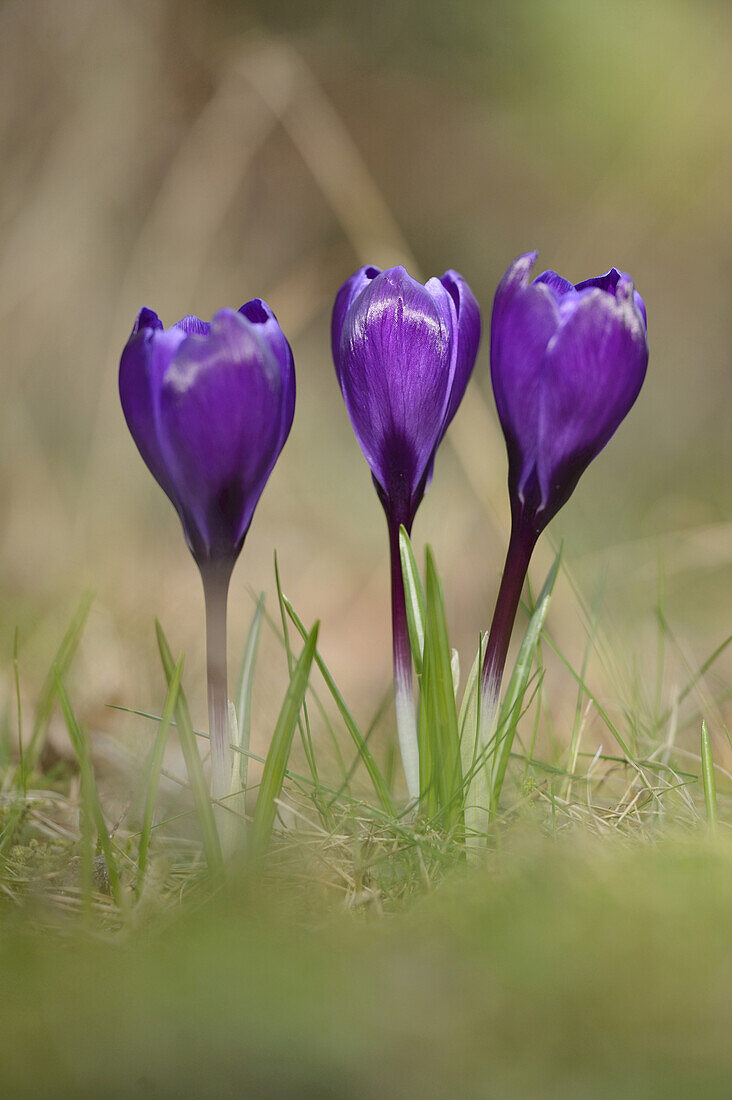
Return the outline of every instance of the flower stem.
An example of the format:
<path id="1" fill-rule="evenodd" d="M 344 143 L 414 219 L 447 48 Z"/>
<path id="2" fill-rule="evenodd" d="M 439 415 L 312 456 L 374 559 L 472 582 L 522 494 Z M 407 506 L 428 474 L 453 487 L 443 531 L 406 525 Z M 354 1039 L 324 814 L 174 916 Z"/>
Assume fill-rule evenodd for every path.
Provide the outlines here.
<path id="1" fill-rule="evenodd" d="M 208 706 L 212 770 L 211 796 L 217 800 L 228 794 L 231 777 L 231 752 L 229 743 L 227 671 L 227 602 L 229 583 L 232 569 L 230 563 L 207 562 L 201 566 L 205 602 Z"/>
<path id="2" fill-rule="evenodd" d="M 482 711 L 486 718 L 495 714 L 508 650 L 518 605 L 531 556 L 538 537 L 538 531 L 519 517 L 514 516 L 504 570 L 498 595 L 483 663 L 481 679 Z"/>
<path id="3" fill-rule="evenodd" d="M 406 610 L 406 604 L 399 546 L 399 521 L 387 515 L 390 550 L 392 609 L 393 662 L 397 729 L 403 767 L 410 799 L 417 799 L 420 793 L 419 782 L 419 754 L 413 690 L 412 659 Z M 409 533 L 411 524 L 403 524 Z"/>

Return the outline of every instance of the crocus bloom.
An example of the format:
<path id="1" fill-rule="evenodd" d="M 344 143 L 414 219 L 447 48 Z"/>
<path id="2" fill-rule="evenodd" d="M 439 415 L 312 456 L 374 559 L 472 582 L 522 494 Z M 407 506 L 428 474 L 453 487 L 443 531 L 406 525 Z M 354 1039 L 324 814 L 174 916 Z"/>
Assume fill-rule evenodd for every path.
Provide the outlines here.
<path id="1" fill-rule="evenodd" d="M 178 512 L 190 550 L 201 572 L 206 597 L 210 719 L 215 794 L 227 789 L 228 729 L 226 674 L 226 600 L 230 575 L 246 536 L 257 503 L 291 428 L 294 413 L 295 379 L 292 352 L 271 310 L 261 299 L 253 299 L 237 311 L 221 310 L 208 323 L 189 315 L 167 330 L 153 311 L 142 308 L 121 358 L 119 380 L 121 402 L 129 429 L 146 464 Z"/>
<path id="2" fill-rule="evenodd" d="M 629 276 L 613 268 L 605 274 L 574 285 L 550 270 L 530 282 L 530 272 L 538 254 L 530 252 L 518 258 L 506 271 L 496 291 L 491 324 L 491 374 L 497 409 L 507 443 L 512 530 L 507 559 L 483 666 L 483 693 L 489 709 L 496 701 L 518 602 L 530 557 L 539 534 L 571 495 L 583 471 L 608 442 L 636 400 L 644 380 L 648 358 L 646 309 Z"/>
<path id="3" fill-rule="evenodd" d="M 337 376 L 358 442 L 371 470 L 374 483 L 386 514 L 390 537 L 395 688 L 400 746 L 410 797 L 419 794 L 418 754 L 412 690 L 412 670 L 399 551 L 399 526 L 409 530 L 432 474 L 436 450 L 458 408 L 473 368 L 480 338 L 481 325 L 478 304 L 464 279 L 452 270 L 421 285 L 400 266 L 382 271 L 371 266 L 360 269 L 342 286 L 335 301 L 332 322 L 332 349 Z"/>

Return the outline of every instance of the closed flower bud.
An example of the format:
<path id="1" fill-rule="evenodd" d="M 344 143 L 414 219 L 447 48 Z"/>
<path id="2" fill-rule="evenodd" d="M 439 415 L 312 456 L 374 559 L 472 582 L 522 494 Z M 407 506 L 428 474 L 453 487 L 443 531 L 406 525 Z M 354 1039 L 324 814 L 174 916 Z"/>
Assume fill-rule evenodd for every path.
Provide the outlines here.
<path id="1" fill-rule="evenodd" d="M 166 330 L 153 310 L 142 309 L 121 358 L 119 384 L 122 407 L 132 435 L 145 462 L 178 511 L 189 547 L 197 562 L 236 560 L 251 522 L 254 510 L 289 432 L 294 414 L 295 376 L 291 350 L 270 308 L 257 298 L 236 311 L 223 309 L 208 323 L 190 315 Z"/>
<path id="2" fill-rule="evenodd" d="M 495 295 L 491 329 L 491 372 L 498 413 L 507 442 L 512 510 L 539 533 L 569 498 L 584 470 L 608 442 L 637 398 L 645 376 L 648 357 L 645 307 L 629 276 L 613 268 L 607 274 L 573 285 L 550 270 L 529 282 L 536 252 L 519 257 L 505 272 Z"/>
<path id="3" fill-rule="evenodd" d="M 358 442 L 370 467 L 378 493 L 388 515 L 409 529 L 431 475 L 436 451 L 462 399 L 475 362 L 481 331 L 479 307 L 467 283 L 453 270 L 422 284 L 411 278 L 402 266 L 381 271 L 371 266 L 357 271 L 342 287 L 335 301 L 332 323 L 332 349 L 337 376 Z"/>
<path id="4" fill-rule="evenodd" d="M 613 268 L 605 274 L 574 285 L 550 270 L 529 281 L 536 252 L 519 257 L 506 271 L 496 291 L 491 324 L 491 372 L 497 410 L 507 443 L 509 466 L 508 478 L 512 520 L 511 538 L 482 669 L 483 723 L 488 730 L 495 711 L 513 624 L 529 562 L 538 536 L 571 495 L 582 473 L 608 442 L 636 400 L 644 380 L 648 359 L 646 309 L 629 276 Z"/>
<path id="5" fill-rule="evenodd" d="M 332 349 L 337 376 L 356 437 L 373 475 L 374 484 L 386 514 L 390 537 L 395 692 L 400 746 L 409 794 L 414 798 L 419 794 L 418 752 L 412 685 L 412 669 L 399 550 L 399 526 L 409 530 L 432 474 L 436 451 L 461 401 L 474 365 L 481 333 L 480 310 L 470 289 L 461 276 L 452 270 L 423 284 L 410 277 L 402 266 L 381 271 L 374 267 L 363 267 L 342 286 L 335 301 L 332 322 Z"/>

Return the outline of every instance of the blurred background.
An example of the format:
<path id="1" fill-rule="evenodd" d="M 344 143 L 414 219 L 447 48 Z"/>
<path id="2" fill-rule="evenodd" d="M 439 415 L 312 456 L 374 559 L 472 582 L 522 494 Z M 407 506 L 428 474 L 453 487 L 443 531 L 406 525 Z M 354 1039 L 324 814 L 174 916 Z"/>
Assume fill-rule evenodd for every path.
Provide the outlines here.
<path id="1" fill-rule="evenodd" d="M 581 664 L 587 629 L 573 586 L 598 607 L 603 641 L 587 675 L 614 718 L 634 692 L 655 694 L 658 645 L 654 612 L 660 580 L 672 633 L 662 689 L 671 694 L 729 633 L 732 607 L 732 509 L 729 330 L 730 192 L 730 8 L 722 2 L 559 0 L 371 0 L 369 4 L 299 1 L 178 3 L 166 0 L 8 0 L 0 8 L 0 308 L 3 312 L 0 495 L 0 647 L 3 697 L 10 706 L 13 630 L 19 627 L 23 691 L 32 697 L 83 589 L 98 593 L 73 682 L 78 709 L 96 731 L 150 737 L 137 719 L 106 710 L 105 702 L 158 709 L 164 696 L 151 620 L 159 614 L 175 648 L 187 652 L 186 681 L 198 724 L 205 724 L 202 595 L 173 510 L 144 466 L 126 430 L 117 395 L 117 362 L 139 307 L 149 305 L 168 323 L 261 296 L 270 302 L 295 350 L 299 403 L 292 434 L 259 506 L 231 591 L 231 661 L 236 666 L 253 608 L 250 591 L 265 590 L 275 611 L 272 554 L 276 546 L 285 590 L 307 624 L 320 616 L 322 653 L 364 725 L 389 687 L 391 661 L 385 524 L 345 412 L 329 355 L 329 311 L 335 291 L 357 265 L 403 263 L 423 278 L 454 266 L 470 281 L 488 321 L 495 284 L 516 254 L 537 247 L 540 263 L 578 281 L 615 265 L 631 273 L 648 307 L 651 357 L 647 381 L 636 407 L 549 531 L 552 542 L 564 538 L 566 567 L 548 626 L 576 668 Z M 492 401 L 486 340 L 464 403 L 439 454 L 435 477 L 415 524 L 415 545 L 433 544 L 444 581 L 452 638 L 467 673 L 481 628 L 488 627 L 505 549 L 508 520 L 505 455 Z M 285 662 L 274 638 L 266 636 L 255 688 L 254 749 L 266 745 L 285 682 Z M 577 685 L 558 663 L 545 683 L 553 718 L 543 751 L 567 742 L 563 715 L 573 716 Z M 730 680 L 727 654 L 699 687 L 720 753 L 729 709 L 711 702 Z M 546 539 L 531 571 L 539 586 L 553 553 Z M 589 715 L 586 739 L 601 738 L 603 728 Z"/>

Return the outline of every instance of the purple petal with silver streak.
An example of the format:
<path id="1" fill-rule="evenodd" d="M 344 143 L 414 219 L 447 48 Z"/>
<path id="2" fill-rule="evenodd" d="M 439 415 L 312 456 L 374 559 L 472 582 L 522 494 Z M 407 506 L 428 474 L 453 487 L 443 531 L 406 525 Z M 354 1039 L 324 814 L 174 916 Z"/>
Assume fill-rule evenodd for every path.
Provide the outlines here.
<path id="1" fill-rule="evenodd" d="M 370 280 L 357 296 L 352 298 L 343 318 L 337 360 L 339 378 L 355 434 L 374 476 L 388 501 L 403 515 L 402 522 L 411 522 L 418 494 L 438 442 L 446 414 L 455 371 L 453 335 L 445 314 L 449 307 L 443 287 L 439 304 L 425 287 L 410 277 L 401 266 L 383 272 Z"/>

